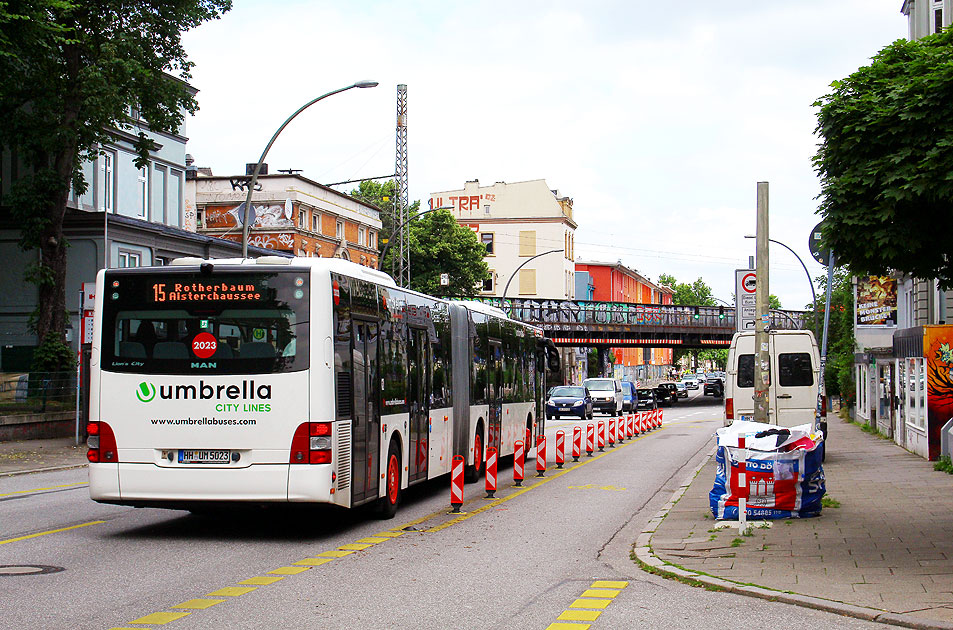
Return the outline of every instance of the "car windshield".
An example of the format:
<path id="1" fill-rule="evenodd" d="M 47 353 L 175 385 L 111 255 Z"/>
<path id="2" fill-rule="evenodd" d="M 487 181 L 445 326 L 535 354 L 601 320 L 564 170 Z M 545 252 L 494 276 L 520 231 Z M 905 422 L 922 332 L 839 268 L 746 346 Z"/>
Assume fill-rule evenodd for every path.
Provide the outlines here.
<path id="1" fill-rule="evenodd" d="M 610 391 L 614 390 L 614 382 L 610 379 L 598 379 L 594 380 L 585 380 L 585 386 L 591 391 Z"/>
<path id="2" fill-rule="evenodd" d="M 694 376 L 684 376 L 682 379 L 682 381 L 687 381 L 696 380 Z"/>
<path id="3" fill-rule="evenodd" d="M 638 395 L 641 399 L 641 397 L 648 398 L 652 397 L 654 390 L 648 389 L 639 389 L 638 391 Z"/>
<path id="4" fill-rule="evenodd" d="M 564 387 L 557 387 L 552 390 L 551 397 L 574 397 L 581 398 L 585 396 L 585 391 L 583 387 L 571 387 L 568 386 Z"/>

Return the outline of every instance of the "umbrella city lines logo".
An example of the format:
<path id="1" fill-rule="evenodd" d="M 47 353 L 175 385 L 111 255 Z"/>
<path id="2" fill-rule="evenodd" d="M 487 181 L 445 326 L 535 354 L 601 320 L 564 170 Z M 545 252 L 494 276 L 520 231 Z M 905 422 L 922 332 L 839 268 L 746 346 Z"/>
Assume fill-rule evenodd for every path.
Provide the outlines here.
<path id="1" fill-rule="evenodd" d="M 155 386 L 150 383 L 145 382 L 141 382 L 136 390 L 136 397 L 142 402 L 146 403 L 150 402 L 155 398 L 156 392 Z"/>

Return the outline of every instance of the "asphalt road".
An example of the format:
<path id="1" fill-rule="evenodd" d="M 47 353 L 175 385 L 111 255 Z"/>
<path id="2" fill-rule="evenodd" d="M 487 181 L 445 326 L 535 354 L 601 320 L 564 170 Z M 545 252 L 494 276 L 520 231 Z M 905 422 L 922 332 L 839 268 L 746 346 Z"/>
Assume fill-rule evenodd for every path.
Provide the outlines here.
<path id="1" fill-rule="evenodd" d="M 448 516 L 449 481 L 444 479 L 411 490 L 395 520 L 379 522 L 364 512 L 318 509 L 238 511 L 203 518 L 183 512 L 98 505 L 88 499 L 84 469 L 5 478 L 0 487 L 0 590 L 3 602 L 2 627 L 76 630 L 131 627 L 196 628 L 545 628 L 559 620 L 584 595 L 606 599 L 605 607 L 591 628 L 679 628 L 746 627 L 879 628 L 884 626 L 807 609 L 695 588 L 643 573 L 629 557 L 638 532 L 710 450 L 712 432 L 721 424 L 719 402 L 692 391 L 692 397 L 666 409 L 664 427 L 559 471 L 552 462 L 542 480 L 527 465 L 525 489 L 512 488 L 512 467 L 500 468 L 498 502 L 484 499 L 483 484 L 467 484 L 463 516 Z M 560 428 L 570 437 L 574 420 L 549 421 L 549 443 Z M 599 580 L 603 588 L 586 593 Z"/>

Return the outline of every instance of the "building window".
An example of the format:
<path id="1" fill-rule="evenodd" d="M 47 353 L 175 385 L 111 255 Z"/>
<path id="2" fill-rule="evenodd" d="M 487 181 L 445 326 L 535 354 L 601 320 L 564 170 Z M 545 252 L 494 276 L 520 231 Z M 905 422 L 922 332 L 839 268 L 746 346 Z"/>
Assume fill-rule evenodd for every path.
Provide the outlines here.
<path id="1" fill-rule="evenodd" d="M 115 161 L 115 153 L 111 151 L 106 151 L 100 155 L 100 180 L 98 184 L 98 193 L 100 210 L 111 213 L 114 212 L 115 186 L 115 175 L 114 171 Z"/>
<path id="2" fill-rule="evenodd" d="M 205 225 L 204 226 L 205 220 L 205 208 L 196 208 L 196 225 L 197 229 L 204 229 Z"/>
<path id="3" fill-rule="evenodd" d="M 141 254 L 137 252 L 133 252 L 120 249 L 118 257 L 118 267 L 123 268 L 141 267 Z"/>
<path id="4" fill-rule="evenodd" d="M 345 230 L 345 226 L 344 221 L 336 221 L 336 238 L 340 239 L 344 239 Z"/>
<path id="5" fill-rule="evenodd" d="M 316 232 L 320 232 L 320 215 L 317 213 L 312 211 L 312 231 Z"/>
<path id="6" fill-rule="evenodd" d="M 520 295 L 536 295 L 536 269 L 522 269 L 519 273 L 519 291 Z"/>
<path id="7" fill-rule="evenodd" d="M 495 289 L 494 288 L 495 271 L 491 268 L 489 271 L 489 278 L 483 281 L 482 286 L 482 292 L 487 293 L 493 293 Z"/>
<path id="8" fill-rule="evenodd" d="M 358 246 L 366 246 L 367 242 L 366 235 L 366 228 L 362 227 L 359 227 L 358 232 Z"/>
<path id="9" fill-rule="evenodd" d="M 152 214 L 151 221 L 159 223 L 165 223 L 167 219 L 168 181 L 168 170 L 163 166 L 155 166 L 152 178 L 153 192 L 153 202 L 151 205 Z"/>
<path id="10" fill-rule="evenodd" d="M 377 233 L 372 231 L 369 234 L 369 242 L 368 244 L 370 248 L 377 249 Z"/>
<path id="11" fill-rule="evenodd" d="M 531 257 L 536 255 L 536 231 L 519 231 L 519 257 Z"/>
<path id="12" fill-rule="evenodd" d="M 484 205 L 484 211 L 485 215 L 490 215 L 490 205 Z"/>
<path id="13" fill-rule="evenodd" d="M 307 213 L 304 208 L 299 207 L 298 222 L 300 229 L 307 229 Z"/>
<path id="14" fill-rule="evenodd" d="M 483 245 L 485 246 L 487 255 L 494 255 L 494 233 L 481 233 L 480 237 Z"/>
<path id="15" fill-rule="evenodd" d="M 934 33 L 939 33 L 942 31 L 943 23 L 943 18 L 942 3 L 936 2 L 934 4 Z"/>
<path id="16" fill-rule="evenodd" d="M 139 217 L 148 220 L 149 192 L 149 178 L 150 166 L 147 164 L 140 169 L 137 177 L 138 193 L 137 198 L 138 206 L 138 213 Z"/>

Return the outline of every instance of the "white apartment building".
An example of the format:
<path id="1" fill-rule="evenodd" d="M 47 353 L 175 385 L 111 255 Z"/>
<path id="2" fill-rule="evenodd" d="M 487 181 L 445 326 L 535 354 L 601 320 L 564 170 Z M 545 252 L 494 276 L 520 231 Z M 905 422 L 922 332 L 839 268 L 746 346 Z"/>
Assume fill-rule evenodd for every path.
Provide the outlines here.
<path id="1" fill-rule="evenodd" d="M 951 9 L 953 9 L 953 0 L 904 0 L 900 11 L 908 18 L 908 39 L 912 41 L 936 33 L 950 25 L 951 19 Z"/>
<path id="2" fill-rule="evenodd" d="M 450 207 L 458 222 L 475 231 L 479 239 L 487 248 L 486 260 L 492 277 L 483 285 L 482 296 L 558 299 L 573 299 L 575 291 L 574 266 L 574 236 L 577 225 L 573 218 L 573 201 L 547 186 L 544 179 L 512 183 L 500 182 L 481 187 L 479 180 L 467 181 L 463 189 L 430 193 L 429 208 Z"/>

